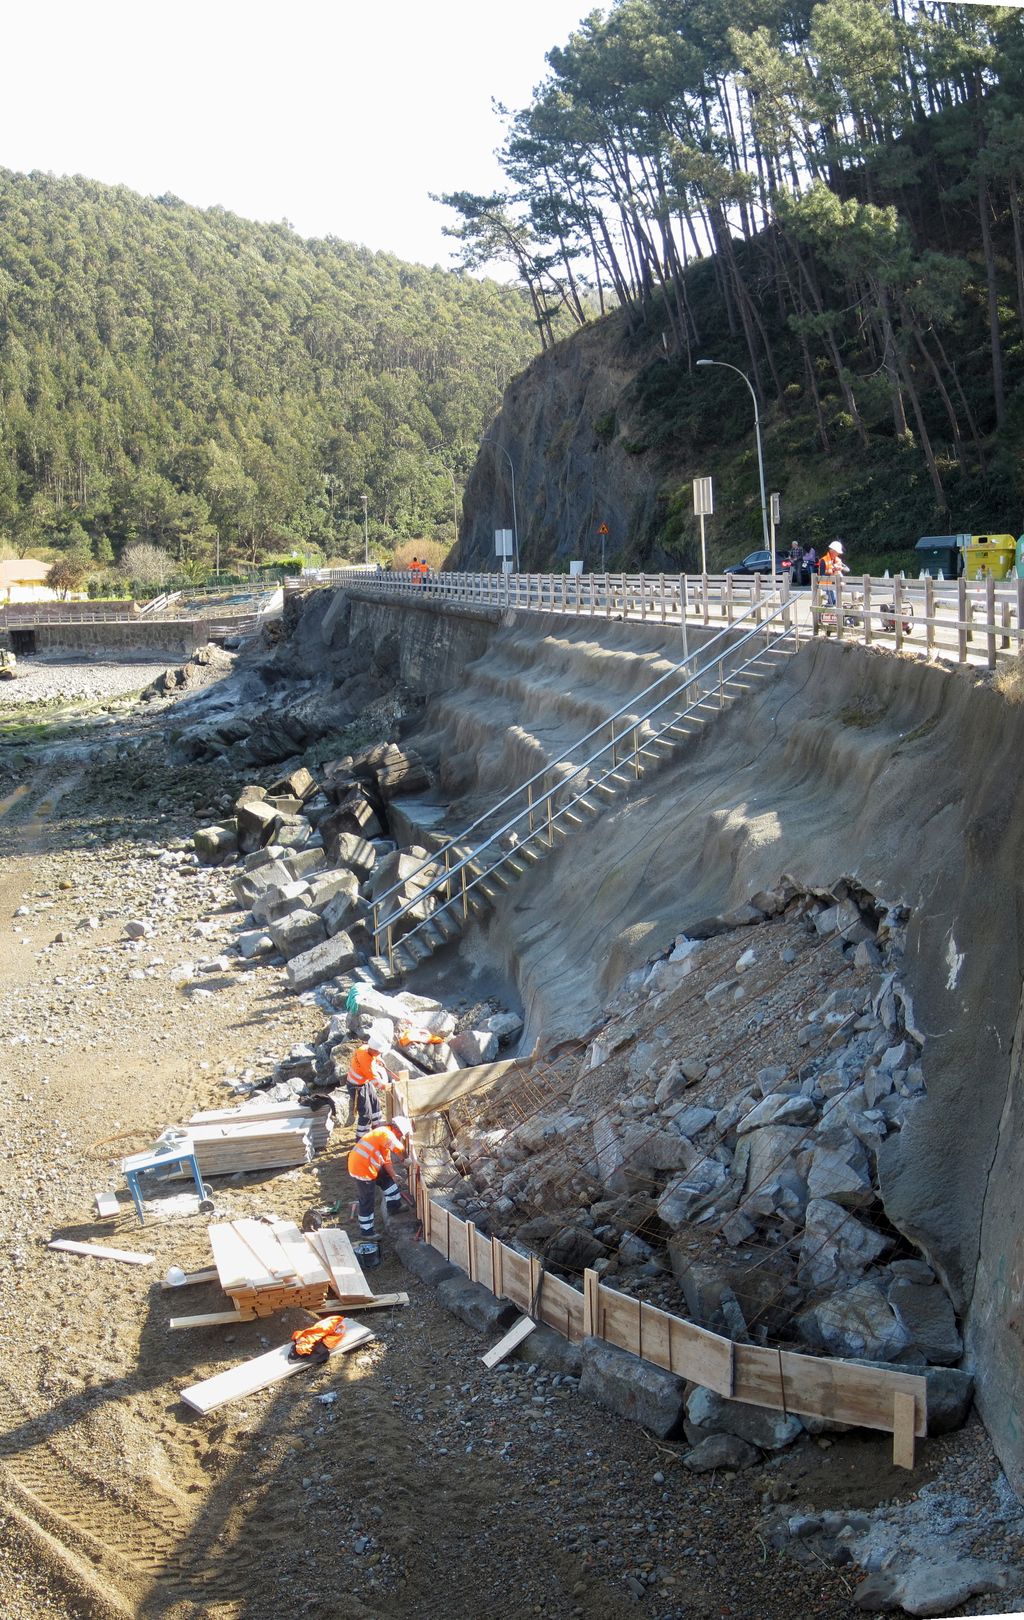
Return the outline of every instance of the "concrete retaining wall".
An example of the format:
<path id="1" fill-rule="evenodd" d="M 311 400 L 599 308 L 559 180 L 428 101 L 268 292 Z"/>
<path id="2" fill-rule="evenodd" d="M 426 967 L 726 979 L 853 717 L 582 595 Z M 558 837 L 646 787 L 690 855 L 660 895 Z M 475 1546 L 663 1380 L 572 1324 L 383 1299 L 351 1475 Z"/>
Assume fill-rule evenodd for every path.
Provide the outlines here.
<path id="1" fill-rule="evenodd" d="M 114 657 L 135 653 L 148 658 L 165 656 L 171 659 L 186 659 L 207 640 L 207 626 L 200 620 L 151 621 L 144 619 L 124 622 L 40 624 L 14 627 L 11 635 L 19 639 L 31 634 L 35 645 L 30 649 L 23 645 L 21 650 L 41 653 L 52 650 L 107 652 Z"/>

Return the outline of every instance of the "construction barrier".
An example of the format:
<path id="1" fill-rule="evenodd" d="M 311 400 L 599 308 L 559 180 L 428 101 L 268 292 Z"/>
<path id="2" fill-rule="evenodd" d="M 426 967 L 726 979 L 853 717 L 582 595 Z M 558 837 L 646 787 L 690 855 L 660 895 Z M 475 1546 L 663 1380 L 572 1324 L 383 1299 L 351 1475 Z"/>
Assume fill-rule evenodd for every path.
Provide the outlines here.
<path id="1" fill-rule="evenodd" d="M 453 1215 L 447 1207 L 431 1199 L 417 1165 L 410 1166 L 424 1238 L 470 1278 L 574 1343 L 592 1335 L 723 1397 L 796 1415 L 816 1417 L 893 1434 L 893 1463 L 910 1469 L 914 1466 L 915 1438 L 927 1433 L 927 1381 L 921 1376 L 733 1341 L 607 1286 L 593 1270 L 585 1270 L 583 1291 L 545 1271 L 539 1257 L 523 1254 Z"/>

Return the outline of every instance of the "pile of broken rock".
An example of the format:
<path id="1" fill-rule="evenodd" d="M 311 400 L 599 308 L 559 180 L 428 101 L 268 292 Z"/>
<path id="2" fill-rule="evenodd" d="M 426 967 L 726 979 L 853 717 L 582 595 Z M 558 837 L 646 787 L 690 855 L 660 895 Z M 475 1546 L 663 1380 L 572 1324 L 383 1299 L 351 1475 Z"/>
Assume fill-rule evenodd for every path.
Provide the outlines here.
<path id="1" fill-rule="evenodd" d="M 452 1151 L 471 1176 L 454 1190 L 455 1204 L 482 1227 L 542 1253 L 549 1265 L 573 1274 L 588 1266 L 624 1286 L 737 1340 L 780 1338 L 825 1354 L 912 1366 L 954 1366 L 963 1347 L 953 1306 L 930 1265 L 887 1222 L 877 1177 L 879 1151 L 897 1142 L 902 1125 L 925 1092 L 921 1036 L 898 976 L 904 913 L 844 884 L 832 894 L 811 894 L 785 882 L 767 903 L 676 941 L 671 951 L 634 973 L 565 1090 L 531 1118 L 509 1124 L 499 1087 L 456 1139 Z M 720 1009 L 732 1004 L 752 1032 L 752 1051 L 771 1037 L 769 956 L 784 964 L 802 950 L 828 952 L 829 978 L 820 973 L 804 1006 L 784 1005 L 793 1061 L 755 1068 L 686 1055 L 701 1014 L 713 1015 L 736 1051 L 736 1025 L 723 1024 Z"/>
<path id="2" fill-rule="evenodd" d="M 339 1045 L 368 1036 L 371 1023 L 384 1022 L 398 1044 L 382 1056 L 390 1072 L 437 1073 L 494 1061 L 501 1045 L 515 1040 L 524 1025 L 518 1014 L 496 1009 L 467 1027 L 438 1001 L 406 992 L 392 997 L 380 987 L 389 976 L 386 964 L 372 955 L 370 916 L 374 902 L 393 889 L 392 908 L 407 900 L 417 901 L 403 922 L 409 928 L 433 909 L 433 897 L 422 894 L 437 873 L 424 848 L 414 845 L 403 851 L 385 832 L 395 818 L 395 799 L 427 786 L 427 774 L 417 756 L 389 742 L 325 765 L 319 782 L 303 767 L 267 787 L 243 787 L 229 820 L 197 829 L 192 842 L 202 863 L 237 869 L 229 879 L 236 902 L 247 914 L 234 942 L 239 955 L 252 962 L 283 962 L 289 988 L 298 993 L 317 989 L 334 1016 L 316 1047 L 296 1048 L 274 1073 L 275 1085 L 330 1087 L 343 1083 L 349 1058 Z"/>
<path id="3" fill-rule="evenodd" d="M 241 789 L 231 819 L 197 829 L 193 843 L 202 862 L 213 865 L 240 862 L 241 869 L 231 882 L 235 897 L 250 912 L 253 926 L 239 936 L 240 953 L 248 959 L 281 955 L 286 961 L 289 987 L 300 992 L 370 960 L 374 949 L 368 920 L 375 900 L 394 889 L 393 908 L 406 900 L 417 900 L 437 875 L 424 848 L 414 845 L 403 852 L 387 834 L 396 797 L 420 791 L 430 780 L 419 758 L 389 742 L 325 765 L 319 782 L 303 767 L 265 788 L 254 784 Z M 433 896 L 423 895 L 402 924 L 411 928 L 434 908 Z M 387 977 L 386 965 L 376 962 L 376 977 Z"/>

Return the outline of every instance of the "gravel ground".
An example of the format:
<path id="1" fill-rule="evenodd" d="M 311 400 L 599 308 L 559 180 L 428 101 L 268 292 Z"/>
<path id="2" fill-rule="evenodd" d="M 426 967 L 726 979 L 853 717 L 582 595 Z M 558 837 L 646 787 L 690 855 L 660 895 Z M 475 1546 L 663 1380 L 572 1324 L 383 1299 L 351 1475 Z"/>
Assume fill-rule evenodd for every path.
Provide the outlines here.
<path id="1" fill-rule="evenodd" d="M 0 683 L 0 716 L 7 710 L 34 706 L 85 701 L 103 703 L 132 696 L 168 669 L 168 660 L 107 661 L 38 656 L 18 659 L 18 674 L 15 680 Z"/>
<path id="2" fill-rule="evenodd" d="M 745 1474 L 691 1477 L 679 1463 L 686 1446 L 662 1443 L 583 1400 L 575 1384 L 522 1361 L 488 1373 L 478 1358 L 487 1343 L 442 1311 L 432 1294 L 389 1255 L 373 1279 L 379 1291 L 408 1290 L 410 1307 L 373 1317 L 376 1340 L 360 1353 L 199 1419 L 178 1401 L 182 1387 L 285 1340 L 302 1319 L 295 1313 L 227 1328 L 170 1333 L 169 1315 L 224 1308 L 215 1286 L 169 1295 L 156 1286 L 166 1267 L 210 1264 L 203 1217 L 138 1224 L 125 1197 L 116 1220 L 96 1220 L 92 1194 L 118 1185 L 117 1159 L 197 1108 L 227 1104 L 226 1075 L 264 1066 L 323 1025 L 319 1008 L 284 992 L 280 969 L 244 966 L 196 972 L 228 945 L 238 914 L 226 908 L 226 873 L 194 868 L 178 842 L 213 789 L 214 773 L 173 773 L 155 749 L 124 758 L 108 747 L 80 775 L 40 774 L 0 818 L 0 1152 L 0 1226 L 8 1236 L 0 1254 L 0 1611 L 7 1620 L 123 1616 L 157 1620 L 275 1620 L 308 1613 L 472 1620 L 487 1614 L 678 1620 L 716 1616 L 848 1620 L 859 1576 L 778 1535 L 779 1513 L 872 1510 L 899 1535 L 916 1533 L 925 1501 L 937 1526 L 957 1522 L 966 1547 L 1019 1568 L 1021 1527 L 980 1424 L 924 1445 L 914 1474 L 893 1470 L 889 1439 L 860 1434 L 808 1437 Z M 214 1191 L 222 1216 L 300 1216 L 310 1205 L 348 1199 L 347 1132 L 338 1128 L 326 1153 L 299 1172 L 219 1181 Z M 151 1251 L 153 1266 L 128 1267 L 47 1251 L 52 1235 Z M 126 921 L 147 922 L 149 938 L 126 939 Z M 992 1613 L 992 1600 L 973 1599 L 958 1614 Z"/>

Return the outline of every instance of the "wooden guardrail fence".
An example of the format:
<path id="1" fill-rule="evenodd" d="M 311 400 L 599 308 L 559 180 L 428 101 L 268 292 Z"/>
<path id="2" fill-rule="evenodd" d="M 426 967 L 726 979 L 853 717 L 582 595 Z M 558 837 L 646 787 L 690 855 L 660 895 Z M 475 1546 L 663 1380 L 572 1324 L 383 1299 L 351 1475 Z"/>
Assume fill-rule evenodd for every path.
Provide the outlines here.
<path id="1" fill-rule="evenodd" d="M 789 594 L 795 624 L 813 634 L 834 635 L 843 640 L 920 651 L 961 665 L 971 663 L 994 669 L 1001 659 L 1024 653 L 1024 578 L 944 581 L 926 577 L 919 580 L 848 576 L 839 588 L 842 611 L 826 600 L 827 582 L 815 578 L 810 589 L 790 590 L 788 577 L 781 575 L 776 585 L 763 576 L 658 574 L 520 575 L 445 573 L 427 575 L 347 568 L 285 580 L 286 592 L 329 586 L 350 588 L 363 594 L 478 605 L 504 610 L 548 612 L 662 623 L 729 624 L 763 598 L 765 605 Z"/>

